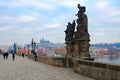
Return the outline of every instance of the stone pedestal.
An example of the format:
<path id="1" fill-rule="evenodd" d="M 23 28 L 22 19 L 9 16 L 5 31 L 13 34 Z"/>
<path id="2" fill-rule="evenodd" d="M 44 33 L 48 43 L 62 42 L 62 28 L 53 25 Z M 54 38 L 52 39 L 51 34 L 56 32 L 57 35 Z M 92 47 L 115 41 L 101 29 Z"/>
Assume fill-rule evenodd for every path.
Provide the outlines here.
<path id="1" fill-rule="evenodd" d="M 78 40 L 74 40 L 74 56 L 72 57 L 79 58 L 79 41 Z"/>
<path id="2" fill-rule="evenodd" d="M 89 49 L 89 41 L 80 41 L 79 44 L 80 54 L 80 58 L 83 59 L 89 59 L 90 58 Z"/>
<path id="3" fill-rule="evenodd" d="M 90 41 L 86 41 L 76 40 L 74 42 L 74 56 L 75 58 L 88 59 L 90 58 L 89 49 L 89 45 L 90 47 L 89 42 Z"/>

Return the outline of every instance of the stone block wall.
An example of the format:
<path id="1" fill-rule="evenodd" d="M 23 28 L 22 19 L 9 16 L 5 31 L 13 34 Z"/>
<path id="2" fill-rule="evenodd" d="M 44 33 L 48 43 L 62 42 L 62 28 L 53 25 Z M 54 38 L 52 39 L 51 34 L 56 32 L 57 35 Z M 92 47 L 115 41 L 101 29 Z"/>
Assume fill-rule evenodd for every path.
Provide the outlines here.
<path id="1" fill-rule="evenodd" d="M 37 61 L 41 62 L 52 65 L 62 67 L 66 67 L 67 62 L 65 61 L 67 61 L 66 58 L 62 57 L 57 58 L 59 57 L 48 57 L 42 56 L 38 56 Z M 30 55 L 28 55 L 28 58 L 32 59 L 33 60 L 34 60 L 34 56 Z"/>
<path id="2" fill-rule="evenodd" d="M 95 62 L 84 60 L 75 59 L 73 60 L 74 64 L 74 68 L 73 68 L 75 72 L 76 72 L 82 75 L 90 77 L 96 80 L 120 80 L 120 66 L 118 65 L 107 64 L 105 63 Z"/>

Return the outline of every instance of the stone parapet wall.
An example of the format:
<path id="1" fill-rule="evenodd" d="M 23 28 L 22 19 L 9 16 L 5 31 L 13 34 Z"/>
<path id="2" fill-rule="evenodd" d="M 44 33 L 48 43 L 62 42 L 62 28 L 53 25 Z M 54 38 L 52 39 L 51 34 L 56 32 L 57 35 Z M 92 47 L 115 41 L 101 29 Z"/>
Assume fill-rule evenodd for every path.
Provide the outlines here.
<path id="1" fill-rule="evenodd" d="M 103 63 L 91 61 L 78 59 L 68 59 L 68 64 L 70 68 L 71 66 L 74 70 L 76 72 L 80 74 L 85 76 L 90 77 L 96 80 L 120 80 L 120 65 L 115 65 Z M 67 67 L 67 59 L 63 57 L 60 58 L 56 57 L 51 57 L 39 56 L 38 58 L 38 62 L 42 62 L 48 64 L 60 67 Z M 32 55 L 28 55 L 28 58 L 32 59 L 33 60 L 34 60 L 34 56 Z M 73 64 L 72 62 L 73 60 Z"/>
<path id="2" fill-rule="evenodd" d="M 66 58 L 62 57 L 57 58 L 59 57 L 48 57 L 42 56 L 38 56 L 37 61 L 45 63 L 56 66 L 62 67 L 66 67 L 67 62 L 65 61 L 67 61 Z M 28 58 L 32 59 L 33 60 L 34 60 L 34 56 L 30 55 L 28 55 Z"/>
<path id="3" fill-rule="evenodd" d="M 75 72 L 76 72 L 82 75 L 90 77 L 96 80 L 120 80 L 120 65 L 115 65 L 103 63 L 90 61 L 77 59 L 73 59 L 74 64 L 74 68 L 73 68 Z"/>

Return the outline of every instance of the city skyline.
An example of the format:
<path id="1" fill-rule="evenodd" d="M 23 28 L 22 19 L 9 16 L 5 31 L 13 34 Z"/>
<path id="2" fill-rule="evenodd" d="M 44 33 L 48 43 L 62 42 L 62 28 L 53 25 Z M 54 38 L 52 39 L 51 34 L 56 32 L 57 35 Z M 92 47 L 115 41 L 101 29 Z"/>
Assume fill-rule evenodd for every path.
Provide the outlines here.
<path id="1" fill-rule="evenodd" d="M 42 1 L 38 0 L 1 0 L 0 3 L 0 45 L 11 45 L 15 42 L 19 44 L 27 44 L 31 43 L 32 37 L 37 43 L 42 38 L 44 38 L 51 41 L 51 42 L 58 43 L 56 42 L 64 43 L 65 41 L 65 34 L 64 32 L 67 26 L 67 23 L 77 19 L 77 16 L 74 15 L 76 15 L 78 11 L 77 4 L 81 3 L 81 6 L 86 6 L 86 13 L 88 17 L 88 30 L 90 35 L 90 39 L 91 39 L 90 43 L 111 43 L 120 42 L 119 34 L 120 34 L 120 9 L 119 11 L 120 8 L 119 3 L 120 5 L 120 1 L 106 0 L 66 0 L 62 1 L 52 0 L 46 0 Z"/>

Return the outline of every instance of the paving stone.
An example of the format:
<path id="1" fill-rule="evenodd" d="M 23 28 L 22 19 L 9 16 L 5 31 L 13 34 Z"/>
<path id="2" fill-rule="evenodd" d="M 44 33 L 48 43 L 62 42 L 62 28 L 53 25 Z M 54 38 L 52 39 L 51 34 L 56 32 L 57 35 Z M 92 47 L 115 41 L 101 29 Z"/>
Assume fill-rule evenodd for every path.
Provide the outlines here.
<path id="1" fill-rule="evenodd" d="M 76 73 L 71 69 L 70 68 L 66 68 L 58 67 L 42 63 L 33 61 L 29 59 L 26 57 L 22 58 L 21 56 L 16 56 L 15 61 L 12 61 L 12 57 L 10 54 L 7 60 L 4 60 L 2 57 L 2 55 L 0 55 L 0 80 L 94 80 L 87 77 L 80 75 Z"/>

